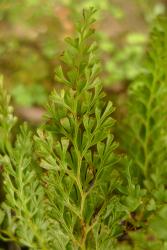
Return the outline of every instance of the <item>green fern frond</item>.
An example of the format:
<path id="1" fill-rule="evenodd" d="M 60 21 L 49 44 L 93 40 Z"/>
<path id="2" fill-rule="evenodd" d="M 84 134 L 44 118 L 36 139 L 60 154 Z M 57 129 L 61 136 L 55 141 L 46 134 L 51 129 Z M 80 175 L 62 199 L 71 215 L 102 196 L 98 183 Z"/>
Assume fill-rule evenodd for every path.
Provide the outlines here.
<path id="1" fill-rule="evenodd" d="M 8 220 L 8 225 L 7 229 L 1 231 L 4 233 L 2 234 L 8 236 L 13 235 L 14 240 L 21 245 L 29 247 L 31 249 L 47 249 L 45 245 L 46 237 L 41 233 L 46 231 L 47 226 L 44 220 L 44 214 L 43 199 L 44 199 L 42 186 L 40 184 L 37 175 L 35 171 L 35 166 L 33 160 L 33 145 L 32 134 L 25 123 L 20 129 L 20 134 L 17 135 L 17 139 L 15 144 L 9 154 L 4 156 L 0 156 L 0 161 L 3 167 L 4 188 L 6 193 L 6 198 L 4 207 L 5 209 L 10 208 L 13 215 L 10 222 Z"/>
<path id="2" fill-rule="evenodd" d="M 164 183 L 167 175 L 166 152 L 167 154 L 166 127 L 166 122 L 167 110 L 166 106 L 167 98 L 167 70 L 166 72 L 167 64 L 167 23 L 166 18 L 159 18 L 150 36 L 150 46 L 145 67 L 144 66 L 142 76 L 132 86 L 130 90 L 129 113 L 128 119 L 129 127 L 128 126 L 129 138 L 125 137 L 128 152 L 132 158 L 134 163 L 134 169 L 135 175 L 142 186 L 145 182 L 145 186 L 151 185 L 156 186 Z"/>
<path id="3" fill-rule="evenodd" d="M 69 237 L 69 242 L 65 249 L 111 249 L 114 235 L 120 234 L 116 208 L 120 198 L 114 193 L 120 183 L 120 174 L 116 166 L 118 159 L 114 152 L 117 146 L 112 134 L 112 129 L 114 121 L 111 115 L 114 110 L 113 106 L 111 102 L 106 103 L 103 98 L 102 85 L 98 75 L 101 67 L 95 53 L 97 46 L 92 40 L 94 18 L 93 17 L 96 11 L 93 7 L 83 12 L 83 16 L 82 25 L 79 21 L 77 28 L 77 38 L 67 38 L 68 48 L 64 53 L 61 59 L 66 68 L 66 73 L 61 66 L 56 71 L 56 79 L 65 85 L 66 89 L 59 92 L 54 90 L 50 97 L 44 124 L 43 128 L 39 130 L 36 139 L 38 154 L 41 160 L 41 166 L 44 170 L 45 176 L 43 179 L 46 187 L 46 192 L 51 210 L 49 215 L 56 221 L 58 221 L 63 231 Z"/>

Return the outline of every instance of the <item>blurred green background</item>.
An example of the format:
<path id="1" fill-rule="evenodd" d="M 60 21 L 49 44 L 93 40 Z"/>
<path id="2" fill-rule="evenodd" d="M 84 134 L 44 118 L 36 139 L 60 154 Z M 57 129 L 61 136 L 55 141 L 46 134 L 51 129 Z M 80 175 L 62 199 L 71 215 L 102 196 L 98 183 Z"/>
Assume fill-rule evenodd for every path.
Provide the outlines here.
<path id="1" fill-rule="evenodd" d="M 140 73 L 140 67 L 147 45 L 148 34 L 151 28 L 154 19 L 157 15 L 165 13 L 167 2 L 166 0 L 102 0 L 18 0 L 0 0 L 0 73 L 4 75 L 4 86 L 9 89 L 16 112 L 21 118 L 33 122 L 40 122 L 42 111 L 41 107 L 46 102 L 48 94 L 53 87 L 60 88 L 54 78 L 55 67 L 59 62 L 59 57 L 65 48 L 64 38 L 73 34 L 75 29 L 74 24 L 79 16 L 83 8 L 94 5 L 99 9 L 96 26 L 97 32 L 96 37 L 99 47 L 99 55 L 103 65 L 102 74 L 102 78 L 105 90 L 115 101 L 119 105 L 124 102 L 127 87 Z"/>

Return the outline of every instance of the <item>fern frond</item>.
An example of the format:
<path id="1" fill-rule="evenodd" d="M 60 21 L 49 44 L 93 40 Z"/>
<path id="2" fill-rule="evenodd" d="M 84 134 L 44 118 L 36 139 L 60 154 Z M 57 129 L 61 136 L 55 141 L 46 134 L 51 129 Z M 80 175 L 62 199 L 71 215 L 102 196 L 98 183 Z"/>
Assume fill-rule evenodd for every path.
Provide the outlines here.
<path id="1" fill-rule="evenodd" d="M 44 126 L 39 130 L 36 138 L 36 142 L 38 154 L 41 160 L 41 166 L 44 170 L 45 176 L 43 179 L 46 187 L 45 189 L 51 210 L 49 215 L 56 221 L 58 221 L 63 231 L 69 237 L 69 242 L 65 249 L 111 249 L 113 238 L 119 231 L 119 226 L 116 207 L 119 202 L 119 195 L 115 195 L 115 191 L 119 185 L 120 181 L 120 174 L 116 166 L 118 159 L 114 152 L 117 146 L 112 134 L 112 129 L 114 121 L 111 115 L 114 110 L 112 103 L 106 103 L 103 98 L 102 85 L 99 78 L 100 65 L 95 53 L 97 46 L 92 41 L 91 37 L 95 30 L 91 28 L 94 22 L 93 17 L 96 11 L 93 7 L 83 12 L 83 16 L 82 25 L 79 21 L 77 28 L 77 38 L 67 38 L 68 48 L 62 56 L 62 60 L 66 68 L 66 73 L 61 66 L 56 71 L 56 79 L 65 85 L 66 89 L 59 92 L 54 90 L 50 97 Z M 113 218 L 109 220 L 110 215 Z"/>
<path id="2" fill-rule="evenodd" d="M 0 156 L 0 161 L 3 166 L 4 189 L 6 193 L 5 208 L 10 208 L 13 215 L 10 222 L 8 220 L 8 229 L 3 230 L 3 234 L 7 236 L 12 235 L 16 242 L 31 249 L 41 249 L 46 250 L 46 238 L 42 232 L 45 232 L 47 226 L 44 220 L 43 198 L 43 191 L 42 187 L 39 182 L 37 175 L 35 171 L 35 166 L 33 160 L 33 147 L 32 134 L 25 123 L 20 129 L 20 134 L 17 135 L 17 139 L 15 144 L 10 152 L 4 156 Z"/>
<path id="3" fill-rule="evenodd" d="M 166 132 L 166 122 L 167 110 L 166 106 L 167 98 L 167 70 L 166 72 L 167 64 L 167 23 L 166 18 L 159 18 L 150 36 L 150 46 L 145 67 L 144 66 L 142 76 L 132 86 L 130 90 L 129 113 L 128 120 L 129 126 L 128 128 L 129 136 L 124 138 L 127 142 L 127 150 L 134 162 L 134 169 L 135 175 L 142 186 L 144 184 L 148 187 L 160 185 L 166 182 L 167 171 L 166 156 L 167 151 Z"/>

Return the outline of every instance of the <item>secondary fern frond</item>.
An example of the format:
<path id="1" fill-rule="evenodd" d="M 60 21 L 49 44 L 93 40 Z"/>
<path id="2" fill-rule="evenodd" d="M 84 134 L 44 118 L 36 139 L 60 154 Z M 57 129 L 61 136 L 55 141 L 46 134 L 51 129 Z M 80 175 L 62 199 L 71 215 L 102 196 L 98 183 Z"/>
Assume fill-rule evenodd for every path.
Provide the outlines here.
<path id="1" fill-rule="evenodd" d="M 42 233 L 42 231 L 46 233 L 45 231 L 47 226 L 44 220 L 43 197 L 43 192 L 42 188 L 39 183 L 37 175 L 35 171 L 35 166 L 33 160 L 33 148 L 32 135 L 25 123 L 20 129 L 20 134 L 18 134 L 16 142 L 14 146 L 7 155 L 0 157 L 0 161 L 3 166 L 4 190 L 5 188 L 6 196 L 5 205 L 2 206 L 6 208 L 4 209 L 10 208 L 13 215 L 12 217 L 12 221 L 8 221 L 8 227 L 4 230 L 2 230 L 3 234 L 7 236 L 12 235 L 16 242 L 23 246 L 27 246 L 31 249 L 47 249 L 45 245 L 45 241 L 46 237 Z"/>
<path id="2" fill-rule="evenodd" d="M 134 161 L 135 168 L 135 172 L 140 184 L 152 185 L 153 182 L 155 186 L 164 183 L 165 181 L 167 170 L 166 160 L 167 146 L 165 132 L 166 134 L 166 122 L 167 110 L 166 105 L 167 97 L 167 73 L 166 69 L 167 65 L 167 22 L 165 18 L 159 18 L 151 34 L 150 41 L 150 48 L 148 54 L 147 61 L 143 70 L 143 74 L 139 80 L 135 83 L 133 85 L 130 90 L 129 113 L 128 121 L 130 125 L 129 129 L 129 138 L 125 138 L 128 144 L 127 148 L 129 153 Z M 147 183 L 151 181 L 151 183 Z"/>

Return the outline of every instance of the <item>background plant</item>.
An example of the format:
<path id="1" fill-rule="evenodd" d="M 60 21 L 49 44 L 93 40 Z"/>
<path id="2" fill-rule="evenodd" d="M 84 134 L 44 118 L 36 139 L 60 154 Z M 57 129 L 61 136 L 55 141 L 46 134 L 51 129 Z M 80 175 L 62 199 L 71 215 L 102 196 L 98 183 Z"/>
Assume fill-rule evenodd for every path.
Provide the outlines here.
<path id="1" fill-rule="evenodd" d="M 166 113 L 167 75 L 166 71 L 167 59 L 167 21 L 166 17 L 161 17 L 157 19 L 150 37 L 149 49 L 146 61 L 144 65 L 143 72 L 133 85 L 131 87 L 129 93 L 129 111 L 128 122 L 126 130 L 128 133 L 128 137 L 124 137 L 127 152 L 133 161 L 132 175 L 137 183 L 147 191 L 141 207 L 135 216 L 135 223 L 143 226 L 143 220 L 147 220 L 147 225 L 141 230 L 132 234 L 136 243 L 136 249 L 166 249 L 166 222 L 165 218 L 166 214 L 166 200 L 167 196 L 166 187 L 166 152 L 167 148 L 166 139 Z"/>

